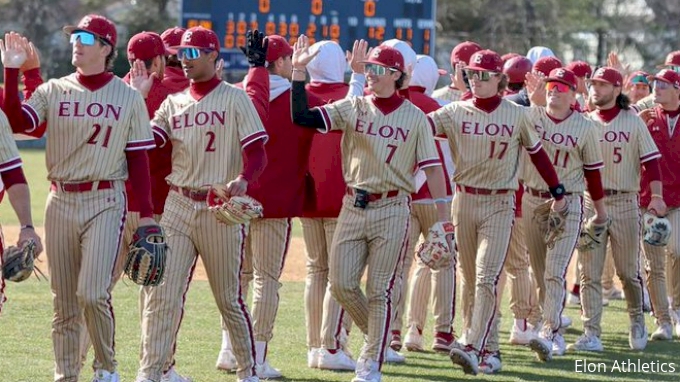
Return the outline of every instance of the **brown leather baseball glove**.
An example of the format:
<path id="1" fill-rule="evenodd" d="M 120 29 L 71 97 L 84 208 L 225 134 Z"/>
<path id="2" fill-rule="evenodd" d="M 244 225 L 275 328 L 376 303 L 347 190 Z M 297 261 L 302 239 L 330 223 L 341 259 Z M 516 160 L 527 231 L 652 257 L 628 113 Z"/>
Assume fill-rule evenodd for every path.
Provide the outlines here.
<path id="1" fill-rule="evenodd" d="M 209 208 L 220 222 L 231 225 L 244 224 L 255 218 L 261 218 L 263 215 L 263 208 L 260 202 L 247 195 L 227 197 L 223 186 L 214 185 L 209 191 L 207 197 L 207 204 Z"/>
<path id="2" fill-rule="evenodd" d="M 565 230 L 566 221 L 569 211 L 569 201 L 561 211 L 553 211 L 552 206 L 553 201 L 549 200 L 538 206 L 534 211 L 534 220 L 538 225 L 540 230 L 544 237 L 544 240 L 548 248 L 553 248 L 556 241 Z"/>
<path id="3" fill-rule="evenodd" d="M 455 230 L 452 222 L 437 222 L 428 230 L 428 234 L 426 240 L 418 246 L 416 254 L 420 260 L 434 270 L 440 269 L 449 265 L 451 261 L 456 261 L 453 258 L 455 252 L 453 243 L 454 241 Z"/>
<path id="4" fill-rule="evenodd" d="M 16 282 L 20 282 L 29 278 L 34 272 L 39 280 L 41 275 L 45 279 L 46 278 L 40 269 L 34 264 L 35 260 L 35 252 L 36 244 L 31 240 L 22 245 L 21 247 L 11 246 L 5 249 L 3 254 L 2 277 L 6 280 Z"/>

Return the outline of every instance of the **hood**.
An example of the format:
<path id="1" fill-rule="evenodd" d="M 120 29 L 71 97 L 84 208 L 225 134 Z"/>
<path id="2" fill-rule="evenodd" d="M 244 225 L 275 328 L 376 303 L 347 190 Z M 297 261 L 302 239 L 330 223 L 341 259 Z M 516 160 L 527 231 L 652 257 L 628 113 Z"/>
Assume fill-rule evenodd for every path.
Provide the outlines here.
<path id="1" fill-rule="evenodd" d="M 310 54 L 319 51 L 317 56 L 307 65 L 307 70 L 312 81 L 322 83 L 340 83 L 344 82 L 344 76 L 348 66 L 346 60 L 345 54 L 340 46 L 336 42 L 330 41 L 318 41 L 310 47 Z"/>
<path id="2" fill-rule="evenodd" d="M 526 56 L 533 64 L 539 59 L 545 57 L 556 57 L 552 50 L 549 48 L 541 46 L 537 46 L 530 48 Z"/>

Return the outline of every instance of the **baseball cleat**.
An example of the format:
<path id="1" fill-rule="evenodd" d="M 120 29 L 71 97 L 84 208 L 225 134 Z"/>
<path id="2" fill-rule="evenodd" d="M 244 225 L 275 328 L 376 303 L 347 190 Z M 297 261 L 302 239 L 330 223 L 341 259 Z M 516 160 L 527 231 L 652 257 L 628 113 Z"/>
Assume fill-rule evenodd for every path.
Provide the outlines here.
<path id="1" fill-rule="evenodd" d="M 571 292 L 569 292 L 567 298 L 567 304 L 569 305 L 580 306 L 580 299 L 579 295 L 577 295 Z"/>
<path id="2" fill-rule="evenodd" d="M 516 322 L 511 329 L 509 342 L 514 345 L 528 345 L 531 340 L 536 337 L 536 333 L 530 325 L 526 325 L 526 320 L 523 320 L 525 323 L 522 327 L 518 326 Z"/>
<path id="3" fill-rule="evenodd" d="M 670 323 L 661 323 L 657 328 L 652 334 L 651 336 L 651 340 L 656 340 L 654 341 L 662 340 L 660 341 L 668 340 L 672 340 L 672 328 Z"/>
<path id="4" fill-rule="evenodd" d="M 352 380 L 352 382 L 381 382 L 381 373 L 378 364 L 374 361 L 370 359 L 362 358 L 357 359 L 357 365 L 355 371 L 355 376 Z"/>
<path id="5" fill-rule="evenodd" d="M 216 368 L 220 370 L 227 371 L 231 372 L 236 370 L 238 366 L 234 355 L 231 349 L 222 349 L 219 354 L 216 364 Z"/>
<path id="6" fill-rule="evenodd" d="M 604 350 L 601 341 L 597 336 L 586 333 L 582 335 L 577 339 L 575 343 L 569 345 L 567 350 L 574 351 L 584 351 L 601 352 Z"/>
<path id="7" fill-rule="evenodd" d="M 176 372 L 174 368 L 171 368 L 169 371 L 164 374 L 160 381 L 161 382 L 191 382 L 193 381 L 189 378 L 184 377 L 180 375 Z"/>
<path id="8" fill-rule="evenodd" d="M 498 372 L 501 370 L 502 366 L 501 354 L 500 351 L 483 351 L 482 359 L 479 365 L 479 371 L 485 374 L 493 374 Z"/>
<path id="9" fill-rule="evenodd" d="M 395 351 L 400 351 L 402 347 L 401 332 L 399 331 L 392 331 L 391 335 L 390 348 L 391 348 Z"/>
<path id="10" fill-rule="evenodd" d="M 307 357 L 307 364 L 309 368 L 319 368 L 319 363 L 320 353 L 322 349 L 316 348 L 312 348 L 308 350 Z"/>
<path id="11" fill-rule="evenodd" d="M 342 350 L 338 349 L 333 353 L 325 349 L 318 349 L 318 368 L 326 370 L 345 370 L 354 371 L 356 368 L 356 362 L 348 355 Z"/>
<path id="12" fill-rule="evenodd" d="M 281 378 L 283 375 L 279 370 L 274 368 L 269 365 L 268 361 L 265 360 L 263 364 L 256 364 L 255 368 L 258 378 L 263 379 L 274 379 Z"/>
<path id="13" fill-rule="evenodd" d="M 91 382 L 120 382 L 120 377 L 118 373 L 114 371 L 115 372 L 110 372 L 106 370 L 100 369 L 99 369 L 95 371 L 95 374 Z"/>
<path id="14" fill-rule="evenodd" d="M 405 356 L 400 353 L 397 352 L 391 348 L 387 348 L 385 352 L 385 357 L 384 362 L 389 363 L 405 363 Z"/>
<path id="15" fill-rule="evenodd" d="M 250 376 L 252 377 L 241 378 L 243 379 L 238 379 L 238 382 L 260 382 L 260 379 L 256 376 Z"/>
<path id="16" fill-rule="evenodd" d="M 449 354 L 451 350 L 456 339 L 454 333 L 437 332 L 435 335 L 432 347 L 433 350 L 437 352 Z"/>
<path id="17" fill-rule="evenodd" d="M 537 357 L 540 361 L 547 362 L 552 360 L 552 342 L 544 338 L 538 336 L 530 341 L 529 345 L 531 350 L 535 352 Z"/>
<path id="18" fill-rule="evenodd" d="M 415 325 L 411 325 L 405 337 L 404 341 L 404 345 L 408 351 L 415 352 L 420 352 L 424 351 L 423 339 L 421 330 L 418 329 Z"/>
<path id="19" fill-rule="evenodd" d="M 564 354 L 566 350 L 566 344 L 564 338 L 561 334 L 557 333 L 553 335 L 552 346 L 552 355 L 555 356 L 555 355 L 560 356 L 564 355 Z"/>
<path id="20" fill-rule="evenodd" d="M 644 319 L 642 319 L 642 322 L 635 322 L 631 325 L 629 333 L 629 345 L 631 349 L 636 350 L 645 350 L 648 340 L 648 332 L 645 324 L 644 323 Z"/>
<path id="21" fill-rule="evenodd" d="M 465 345 L 464 347 L 456 345 L 453 348 L 450 353 L 450 357 L 453 363 L 462 367 L 465 374 L 477 375 L 479 371 L 479 353 L 470 345 Z"/>

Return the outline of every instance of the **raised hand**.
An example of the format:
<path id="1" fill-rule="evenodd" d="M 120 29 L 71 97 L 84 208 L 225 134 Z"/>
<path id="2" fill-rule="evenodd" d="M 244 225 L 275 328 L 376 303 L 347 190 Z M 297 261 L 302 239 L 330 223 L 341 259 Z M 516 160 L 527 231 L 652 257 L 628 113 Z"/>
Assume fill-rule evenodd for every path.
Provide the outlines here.
<path id="1" fill-rule="evenodd" d="M 628 74 L 630 70 L 630 66 L 628 65 L 624 65 L 620 60 L 617 53 L 612 51 L 608 55 L 608 57 L 607 62 L 608 66 L 612 67 L 619 71 L 624 77 Z"/>
<path id="2" fill-rule="evenodd" d="M 248 59 L 249 64 L 253 67 L 264 67 L 266 62 L 266 57 L 268 45 L 268 41 L 265 38 L 264 34 L 256 29 L 255 31 L 248 30 L 246 37 L 246 46 L 239 47 Z"/>
<path id="3" fill-rule="evenodd" d="M 298 38 L 293 47 L 293 51 L 292 62 L 294 68 L 304 70 L 309 62 L 320 52 L 320 49 L 311 54 L 309 51 L 310 46 L 309 41 L 307 36 L 303 34 Z"/>
<path id="4" fill-rule="evenodd" d="M 544 78 L 534 73 L 530 72 L 525 75 L 525 86 L 529 95 L 529 99 L 532 105 L 541 106 L 546 106 L 546 95 Z"/>
<path id="5" fill-rule="evenodd" d="M 19 34 L 15 32 L 10 32 L 5 34 L 5 39 L 0 41 L 0 54 L 3 66 L 6 68 L 19 68 L 23 65 L 27 58 L 27 54 L 24 42 Z"/>
<path id="6" fill-rule="evenodd" d="M 221 80 L 222 80 L 224 65 L 224 60 L 220 58 L 218 61 L 217 60 L 215 71 L 216 69 L 216 77 Z"/>
<path id="7" fill-rule="evenodd" d="M 465 65 L 461 62 L 457 62 L 455 65 L 455 74 L 452 78 L 452 81 L 455 88 L 461 91 L 463 91 L 467 90 L 467 87 L 465 83 L 463 71 L 465 67 Z"/>
<path id="8" fill-rule="evenodd" d="M 26 47 L 27 58 L 23 65 L 21 65 L 20 70 L 22 73 L 33 69 L 40 68 L 41 62 L 40 64 L 39 52 L 32 42 L 28 41 L 29 40 L 25 37 L 22 38 L 25 47 Z"/>
<path id="9" fill-rule="evenodd" d="M 362 39 L 360 40 L 355 40 L 353 45 L 352 52 L 346 51 L 346 58 L 353 72 L 356 73 L 363 74 L 365 70 L 365 66 L 364 61 L 366 61 L 369 56 L 371 51 L 368 47 L 368 42 Z"/>
<path id="10" fill-rule="evenodd" d="M 146 99 L 154 81 L 158 74 L 154 72 L 149 75 L 146 66 L 144 62 L 138 59 L 133 63 L 130 72 L 130 86 L 134 89 L 138 91 Z"/>

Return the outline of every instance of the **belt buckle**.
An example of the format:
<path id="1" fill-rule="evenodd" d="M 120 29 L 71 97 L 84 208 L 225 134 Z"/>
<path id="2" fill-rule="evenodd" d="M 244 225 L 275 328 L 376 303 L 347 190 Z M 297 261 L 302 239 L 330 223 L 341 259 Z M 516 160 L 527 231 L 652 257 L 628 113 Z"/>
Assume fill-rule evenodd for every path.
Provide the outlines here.
<path id="1" fill-rule="evenodd" d="M 365 209 L 369 203 L 370 195 L 367 191 L 358 189 L 353 189 L 355 198 L 354 205 L 354 207 L 358 208 Z"/>

